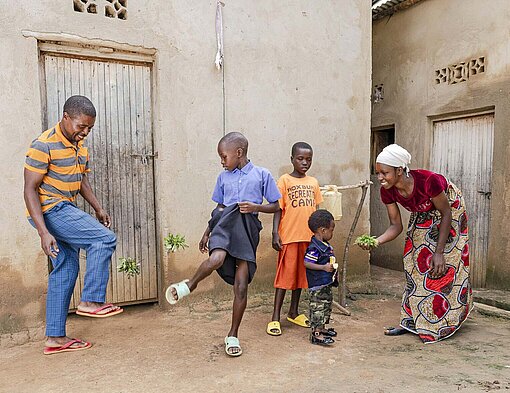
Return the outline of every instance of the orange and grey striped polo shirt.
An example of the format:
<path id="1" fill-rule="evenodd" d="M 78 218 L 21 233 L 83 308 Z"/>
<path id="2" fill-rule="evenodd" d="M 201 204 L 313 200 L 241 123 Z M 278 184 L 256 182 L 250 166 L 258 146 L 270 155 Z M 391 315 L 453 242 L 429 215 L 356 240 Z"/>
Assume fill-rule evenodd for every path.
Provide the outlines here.
<path id="1" fill-rule="evenodd" d="M 43 213 L 47 211 L 60 202 L 65 201 L 74 202 L 80 190 L 82 178 L 85 173 L 90 172 L 89 165 L 88 149 L 84 146 L 81 140 L 76 146 L 68 140 L 63 133 L 58 122 L 56 126 L 44 132 L 36 139 L 32 143 L 27 153 L 24 167 L 28 170 L 45 175 L 39 187 L 38 192 Z"/>

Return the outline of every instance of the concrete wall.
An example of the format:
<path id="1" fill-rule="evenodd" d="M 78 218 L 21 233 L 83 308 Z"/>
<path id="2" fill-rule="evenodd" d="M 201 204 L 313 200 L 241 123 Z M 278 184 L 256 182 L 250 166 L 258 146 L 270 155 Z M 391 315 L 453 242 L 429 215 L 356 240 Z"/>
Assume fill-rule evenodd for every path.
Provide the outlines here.
<path id="1" fill-rule="evenodd" d="M 22 30 L 73 34 L 92 39 L 104 39 L 156 49 L 154 73 L 154 123 L 155 149 L 160 153 L 156 163 L 156 194 L 158 233 L 160 239 L 168 232 L 185 234 L 191 248 L 168 257 L 160 250 L 161 290 L 170 282 L 190 276 L 202 258 L 196 248 L 214 204 L 210 198 L 220 167 L 215 145 L 225 129 L 243 131 L 250 140 L 250 157 L 256 164 L 268 167 L 276 178 L 289 170 L 290 146 L 297 140 L 309 141 L 315 147 L 315 162 L 310 173 L 324 183 L 351 184 L 367 178 L 368 168 L 371 19 L 369 3 L 364 0 L 312 3 L 304 1 L 227 1 L 224 10 L 225 40 L 225 74 L 214 69 L 216 46 L 214 21 L 216 1 L 198 3 L 132 0 L 128 1 L 128 19 L 124 21 L 74 12 L 71 0 L 60 2 L 46 0 L 34 1 L 0 2 L 0 38 L 2 53 L 0 57 L 0 105 L 3 113 L 1 131 L 4 143 L 0 164 L 3 168 L 13 168 L 0 178 L 1 189 L 5 190 L 1 211 L 0 227 L 4 235 L 0 239 L 0 334 L 19 332 L 14 336 L 18 341 L 41 337 L 47 276 L 46 259 L 40 248 L 37 234 L 25 220 L 22 194 L 22 167 L 25 153 L 30 141 L 42 131 L 37 40 L 23 37 Z M 270 246 L 271 216 L 265 216 L 256 285 L 271 286 L 276 256 Z M 356 209 L 359 191 L 345 193 L 344 220 L 340 223 L 334 243 L 340 255 L 341 245 Z M 366 274 L 368 270 L 367 254 L 353 250 L 350 260 L 351 274 Z M 215 275 L 213 279 L 205 281 L 199 292 L 225 287 Z M 357 232 L 368 232 L 368 202 L 366 203 Z"/>
<path id="2" fill-rule="evenodd" d="M 372 128 L 395 124 L 396 142 L 406 147 L 413 155 L 412 168 L 429 167 L 432 142 L 432 120 L 435 116 L 476 113 L 485 108 L 495 107 L 495 127 L 490 234 L 487 277 L 487 286 L 510 289 L 510 266 L 507 261 L 510 250 L 510 240 L 506 229 L 510 214 L 509 190 L 510 146 L 507 134 L 510 119 L 509 96 L 510 87 L 509 60 L 510 47 L 509 34 L 510 3 L 505 0 L 493 0 L 489 8 L 485 2 L 473 0 L 426 0 L 406 10 L 374 22 L 373 27 L 373 85 L 384 84 L 384 101 L 372 104 Z M 483 55 L 487 61 L 486 72 L 464 82 L 452 85 L 434 83 L 435 70 Z M 400 260 L 403 246 L 403 238 L 381 248 L 373 257 L 380 265 L 395 265 L 394 260 Z M 383 204 L 379 204 L 377 210 L 372 211 L 372 232 L 385 228 L 373 218 L 385 216 Z"/>

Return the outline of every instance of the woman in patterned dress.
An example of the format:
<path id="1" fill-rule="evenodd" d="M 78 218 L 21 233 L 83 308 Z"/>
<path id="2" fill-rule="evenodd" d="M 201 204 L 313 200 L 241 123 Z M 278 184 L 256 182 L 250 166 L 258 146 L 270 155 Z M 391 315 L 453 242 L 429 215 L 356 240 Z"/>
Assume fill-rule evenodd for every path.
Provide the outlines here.
<path id="1" fill-rule="evenodd" d="M 456 332 L 467 317 L 472 307 L 472 291 L 469 279 L 469 253 L 467 215 L 461 191 L 451 182 L 442 175 L 425 170 L 409 170 L 411 155 L 403 148 L 395 144 L 385 148 L 376 159 L 376 172 L 381 185 L 381 199 L 387 208 L 390 225 L 386 231 L 377 238 L 378 246 L 396 238 L 403 230 L 400 212 L 397 203 L 411 212 L 404 249 L 404 269 L 407 283 L 403 294 L 400 323 L 400 327 L 385 329 L 385 335 L 397 335 L 409 332 L 417 334 L 424 343 L 431 343 L 447 338 Z"/>

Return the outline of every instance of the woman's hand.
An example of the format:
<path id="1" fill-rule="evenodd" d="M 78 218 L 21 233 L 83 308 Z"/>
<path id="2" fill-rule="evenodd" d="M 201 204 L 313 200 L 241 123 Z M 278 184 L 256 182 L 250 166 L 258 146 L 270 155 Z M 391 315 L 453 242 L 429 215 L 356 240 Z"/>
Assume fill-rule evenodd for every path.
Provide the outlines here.
<path id="1" fill-rule="evenodd" d="M 282 249 L 282 245 L 281 240 L 278 233 L 273 233 L 272 236 L 272 247 L 277 251 L 281 251 Z"/>
<path id="2" fill-rule="evenodd" d="M 445 275 L 446 269 L 446 265 L 443 253 L 434 253 L 432 257 L 431 262 L 429 273 L 430 277 L 436 279 L 441 277 Z"/>
<path id="3" fill-rule="evenodd" d="M 357 243 L 358 246 L 364 250 L 369 251 L 379 246 L 380 245 L 379 238 L 375 238 L 376 244 L 368 245 L 370 244 L 362 243 Z"/>
<path id="4" fill-rule="evenodd" d="M 201 239 L 199 243 L 199 248 L 200 252 L 205 253 L 206 253 L 209 251 L 208 247 L 209 235 L 206 231 Z"/>

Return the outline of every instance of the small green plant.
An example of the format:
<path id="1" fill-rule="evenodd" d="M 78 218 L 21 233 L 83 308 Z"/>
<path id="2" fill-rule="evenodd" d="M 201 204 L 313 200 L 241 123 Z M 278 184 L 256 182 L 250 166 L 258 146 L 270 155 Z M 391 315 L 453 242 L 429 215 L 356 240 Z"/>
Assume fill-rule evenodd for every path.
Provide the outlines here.
<path id="1" fill-rule="evenodd" d="M 363 248 L 363 247 L 370 248 L 374 248 L 378 246 L 378 242 L 376 238 L 376 237 L 368 235 L 369 234 L 366 234 L 362 235 L 357 238 L 356 239 L 354 243 L 355 244 Z"/>
<path id="2" fill-rule="evenodd" d="M 117 268 L 118 268 L 118 272 L 123 272 L 127 275 L 128 279 L 129 279 L 134 276 L 140 274 L 140 264 L 133 258 L 126 258 L 122 257 L 118 259 L 120 263 Z"/>
<path id="3" fill-rule="evenodd" d="M 184 249 L 188 247 L 189 247 L 183 235 L 176 234 L 176 235 L 169 233 L 164 239 L 164 246 L 167 252 L 172 252 L 172 253 L 177 251 L 180 249 Z"/>

